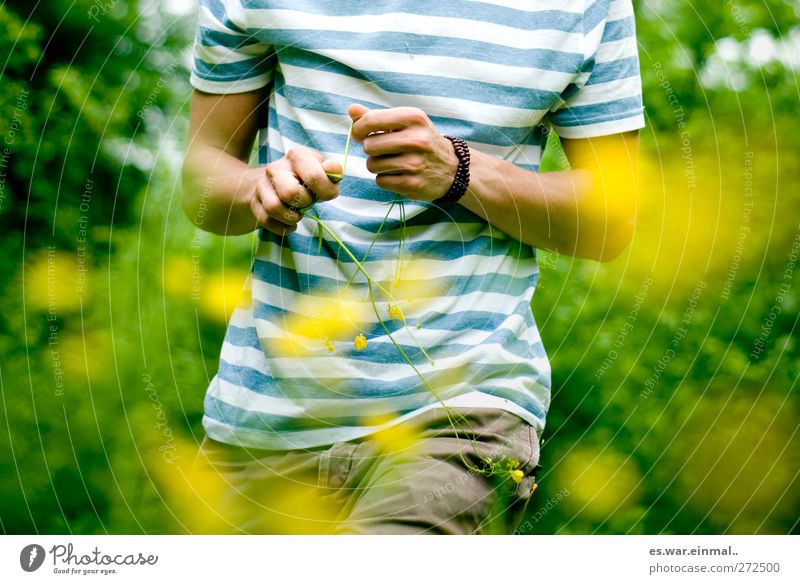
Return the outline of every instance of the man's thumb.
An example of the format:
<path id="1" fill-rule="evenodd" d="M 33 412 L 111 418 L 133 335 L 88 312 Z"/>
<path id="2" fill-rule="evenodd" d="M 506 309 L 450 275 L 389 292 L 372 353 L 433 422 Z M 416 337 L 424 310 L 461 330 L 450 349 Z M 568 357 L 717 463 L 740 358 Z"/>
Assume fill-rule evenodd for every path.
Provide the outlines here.
<path id="1" fill-rule="evenodd" d="M 362 105 L 353 103 L 348 109 L 348 113 L 353 121 L 357 121 L 361 117 L 367 113 L 369 109 Z"/>

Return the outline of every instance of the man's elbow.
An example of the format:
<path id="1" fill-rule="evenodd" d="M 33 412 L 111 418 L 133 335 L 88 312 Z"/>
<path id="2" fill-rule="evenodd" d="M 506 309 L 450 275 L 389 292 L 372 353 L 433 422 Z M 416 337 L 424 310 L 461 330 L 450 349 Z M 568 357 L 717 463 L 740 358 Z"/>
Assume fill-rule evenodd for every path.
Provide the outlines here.
<path id="1" fill-rule="evenodd" d="M 634 226 L 633 217 L 626 220 L 617 220 L 608 222 L 608 231 L 603 239 L 596 258 L 595 259 L 600 262 L 609 262 L 614 260 L 620 256 L 628 247 L 633 237 Z"/>
<path id="2" fill-rule="evenodd" d="M 207 231 L 215 232 L 210 216 L 210 212 L 207 202 L 210 197 L 210 185 L 204 183 L 203 177 L 198 173 L 195 165 L 188 155 L 183 162 L 181 169 L 181 179 L 180 196 L 182 208 L 186 216 L 193 225 Z"/>
<path id="3" fill-rule="evenodd" d="M 593 235 L 595 254 L 594 259 L 601 262 L 609 262 L 619 257 L 629 246 L 633 237 L 636 212 L 636 191 L 634 183 L 620 182 L 614 186 L 612 197 L 606 191 L 596 204 L 602 208 L 595 207 L 593 215 L 596 222 L 593 229 Z"/>
<path id="4" fill-rule="evenodd" d="M 619 257 L 628 247 L 633 237 L 634 227 L 634 216 L 633 212 L 617 210 L 617 212 L 605 214 L 599 222 L 596 217 L 593 225 L 591 219 L 586 218 L 587 229 L 580 232 L 575 250 L 575 256 L 600 262 L 609 262 Z"/>

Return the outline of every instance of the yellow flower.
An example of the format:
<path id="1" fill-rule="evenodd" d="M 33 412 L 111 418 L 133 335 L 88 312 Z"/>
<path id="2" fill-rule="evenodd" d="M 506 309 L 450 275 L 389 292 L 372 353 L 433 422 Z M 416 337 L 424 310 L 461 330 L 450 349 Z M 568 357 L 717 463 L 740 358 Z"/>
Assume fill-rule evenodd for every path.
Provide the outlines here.
<path id="1" fill-rule="evenodd" d="M 227 322 L 236 307 L 241 303 L 244 307 L 251 302 L 251 293 L 248 273 L 241 270 L 231 270 L 226 268 L 224 273 L 204 275 L 202 281 L 202 289 L 199 293 L 201 310 L 209 317 L 220 322 Z"/>
<path id="2" fill-rule="evenodd" d="M 413 454 L 420 445 L 422 440 L 421 429 L 417 424 L 408 423 L 395 424 L 382 429 L 371 435 L 371 440 L 375 441 L 382 449 L 383 453 L 400 457 Z M 378 427 L 383 426 L 395 418 L 390 415 L 377 415 L 364 418 L 364 425 Z"/>
<path id="3" fill-rule="evenodd" d="M 389 304 L 388 309 L 389 315 L 393 320 L 402 321 L 404 320 L 404 316 L 399 306 Z"/>
<path id="4" fill-rule="evenodd" d="M 522 470 L 516 469 L 518 470 L 515 470 L 510 474 L 511 478 L 514 482 L 518 484 L 523 480 L 524 476 L 524 474 Z"/>
<path id="5" fill-rule="evenodd" d="M 399 299 L 421 299 L 437 297 L 447 294 L 447 290 L 442 284 L 442 278 L 434 278 L 442 268 L 443 260 L 426 257 L 416 254 L 414 258 L 405 264 L 400 279 L 395 281 L 394 277 L 390 278 L 383 277 L 379 274 L 374 274 L 376 280 L 390 289 L 393 297 Z"/>
<path id="6" fill-rule="evenodd" d="M 89 267 L 91 263 L 87 256 L 80 258 L 75 254 L 60 250 L 50 249 L 37 252 L 25 267 L 25 286 L 24 291 L 27 307 L 54 315 L 59 315 L 75 312 L 80 309 L 82 296 L 85 304 L 90 274 Z"/>
<path id="7" fill-rule="evenodd" d="M 330 352 L 334 352 L 336 342 L 352 339 L 359 331 L 358 324 L 368 317 L 368 309 L 362 298 L 356 298 L 354 294 L 344 295 L 330 295 L 308 294 L 301 298 L 295 311 L 282 320 L 282 331 L 268 341 L 271 352 L 284 357 L 299 358 L 315 353 L 322 347 Z"/>
<path id="8" fill-rule="evenodd" d="M 355 349 L 360 351 L 366 348 L 367 344 L 366 338 L 363 334 L 359 334 L 354 341 L 354 345 Z"/>

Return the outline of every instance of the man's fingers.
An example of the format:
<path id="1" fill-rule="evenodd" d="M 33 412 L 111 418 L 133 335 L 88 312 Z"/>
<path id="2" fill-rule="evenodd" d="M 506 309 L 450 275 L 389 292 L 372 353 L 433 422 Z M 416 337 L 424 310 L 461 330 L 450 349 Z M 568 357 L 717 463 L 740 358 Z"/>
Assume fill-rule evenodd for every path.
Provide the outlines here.
<path id="1" fill-rule="evenodd" d="M 287 225 L 271 218 L 262 226 L 266 229 L 278 235 L 284 236 L 297 230 L 297 225 Z"/>
<path id="2" fill-rule="evenodd" d="M 323 170 L 326 174 L 329 180 L 335 184 L 341 181 L 343 177 L 344 170 L 339 162 L 331 160 L 325 160 L 322 164 Z"/>
<path id="3" fill-rule="evenodd" d="M 420 176 L 412 174 L 389 174 L 380 174 L 376 176 L 376 184 L 383 189 L 408 196 L 413 194 L 423 187 L 423 180 Z"/>
<path id="4" fill-rule="evenodd" d="M 277 221 L 289 227 L 293 227 L 302 219 L 301 215 L 292 209 L 282 201 L 278 194 L 277 189 L 273 183 L 268 184 L 266 182 L 259 182 L 256 187 L 258 195 L 260 210 L 255 209 L 254 214 L 261 225 L 265 227 L 272 221 Z"/>
<path id="5" fill-rule="evenodd" d="M 301 196 L 298 204 L 294 199 L 287 201 L 282 192 L 278 191 L 282 199 L 291 206 L 301 208 L 307 206 L 313 202 L 311 195 L 301 186 L 303 185 L 312 191 L 319 199 L 324 201 L 332 199 L 338 195 L 338 188 L 327 175 L 322 163 L 324 159 L 321 154 L 305 149 L 292 149 L 287 154 L 287 160 L 292 164 L 292 169 L 298 180 L 301 190 L 297 191 Z"/>
<path id="6" fill-rule="evenodd" d="M 277 165 L 272 168 L 268 167 L 267 175 L 277 196 L 279 202 L 288 207 L 302 208 L 312 203 L 312 196 L 301 183 L 290 168 L 284 168 Z"/>
<path id="7" fill-rule="evenodd" d="M 409 152 L 419 152 L 423 153 L 432 151 L 434 147 L 433 137 L 429 132 L 419 131 L 415 129 L 408 129 L 404 131 L 394 132 L 368 136 L 363 143 L 363 150 L 369 156 L 384 156 Z"/>
<path id="8" fill-rule="evenodd" d="M 400 107 L 380 110 L 369 110 L 353 122 L 353 138 L 358 141 L 362 141 L 371 134 L 381 132 L 401 130 L 415 124 L 428 124 L 429 120 L 425 113 L 420 109 L 408 107 Z"/>
<path id="9" fill-rule="evenodd" d="M 293 148 L 281 159 L 265 166 L 265 178 L 256 185 L 257 203 L 253 203 L 253 213 L 260 225 L 273 232 L 281 235 L 293 232 L 303 216 L 299 211 L 312 205 L 317 199 L 328 200 L 338 195 L 338 187 L 325 172 L 331 172 L 341 177 L 342 168 L 338 163 L 325 160 L 321 154 L 306 148 Z"/>
<path id="10" fill-rule="evenodd" d="M 374 174 L 389 174 L 414 173 L 422 171 L 426 168 L 424 159 L 418 154 L 407 153 L 406 154 L 377 157 L 370 156 L 367 160 L 367 170 Z"/>
<path id="11" fill-rule="evenodd" d="M 354 122 L 371 110 L 360 104 L 355 103 L 348 107 L 348 114 Z"/>
<path id="12" fill-rule="evenodd" d="M 309 148 L 303 147 L 294 147 L 289 150 L 286 154 L 286 158 L 291 161 L 296 157 L 309 157 L 315 159 L 319 162 L 323 162 L 325 159 L 323 155 L 317 151 Z"/>
<path id="13" fill-rule="evenodd" d="M 251 211 L 256 221 L 259 225 L 264 226 L 269 219 L 267 212 L 262 203 L 262 188 L 258 183 L 256 186 L 256 193 L 250 201 L 250 205 Z"/>

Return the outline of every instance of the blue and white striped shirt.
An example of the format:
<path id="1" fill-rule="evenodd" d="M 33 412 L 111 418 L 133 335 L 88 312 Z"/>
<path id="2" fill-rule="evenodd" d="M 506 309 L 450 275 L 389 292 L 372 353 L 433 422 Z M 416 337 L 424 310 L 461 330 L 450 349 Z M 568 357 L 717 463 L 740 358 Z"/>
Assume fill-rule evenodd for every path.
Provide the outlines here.
<path id="1" fill-rule="evenodd" d="M 211 439 L 266 449 L 306 448 L 362 437 L 440 405 L 385 333 L 381 321 L 448 406 L 498 407 L 521 416 L 541 432 L 550 400 L 550 367 L 530 306 L 538 275 L 535 250 L 501 232 L 459 204 L 446 209 L 384 191 L 376 185 L 359 148 L 353 148 L 338 198 L 314 207 L 328 225 L 377 280 L 393 294 L 408 326 L 389 317 L 388 298 L 376 289 L 378 316 L 372 310 L 365 281 L 352 261 L 328 233 L 319 239 L 314 220 L 304 218 L 295 232 L 282 239 L 263 229 L 244 297 L 232 315 L 222 347 L 219 369 L 206 394 L 204 426 Z M 630 0 L 567 1 L 563 0 L 372 0 L 201 0 L 191 83 L 201 91 L 224 94 L 273 87 L 259 140 L 259 163 L 274 161 L 295 145 L 303 145 L 341 162 L 349 127 L 348 106 L 356 101 L 372 109 L 411 105 L 425 110 L 441 133 L 462 137 L 474 148 L 537 172 L 548 126 L 566 138 L 584 138 L 638 129 L 644 125 L 634 21 Z M 357 333 L 365 334 L 367 348 L 357 351 L 352 341 Z M 351 279 L 344 305 L 333 301 Z"/>

